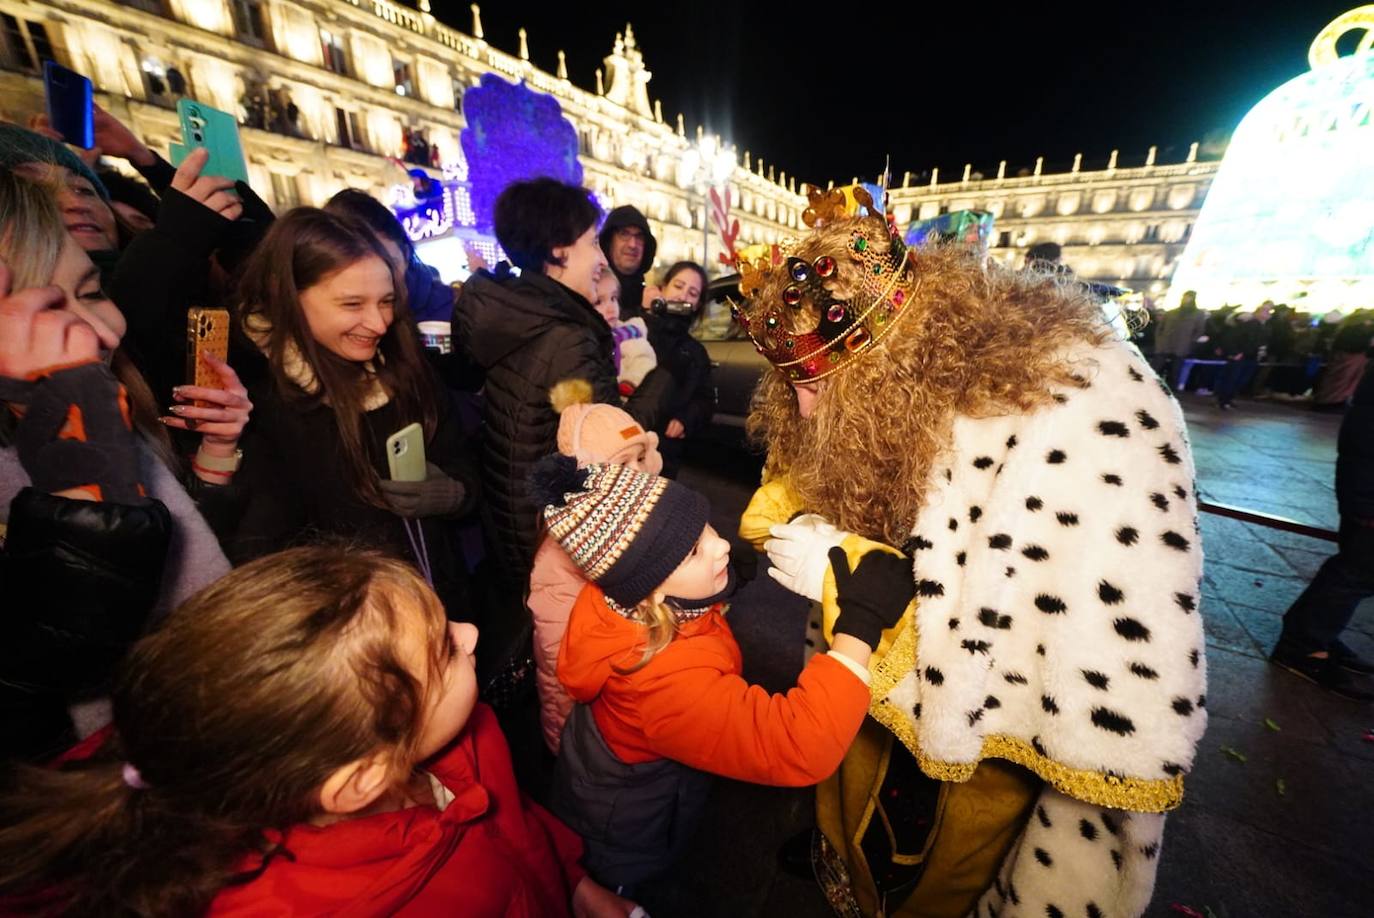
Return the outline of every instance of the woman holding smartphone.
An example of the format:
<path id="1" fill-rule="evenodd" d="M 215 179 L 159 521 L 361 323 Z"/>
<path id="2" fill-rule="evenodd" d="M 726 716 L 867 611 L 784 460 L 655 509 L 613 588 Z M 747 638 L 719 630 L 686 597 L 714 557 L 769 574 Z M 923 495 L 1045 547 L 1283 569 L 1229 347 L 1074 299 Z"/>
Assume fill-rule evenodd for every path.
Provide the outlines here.
<path id="1" fill-rule="evenodd" d="M 132 641 L 180 602 L 228 571 L 229 565 L 201 511 L 232 500 L 235 455 L 251 406 L 232 368 L 216 362 L 221 388 L 183 387 L 170 414 L 161 417 L 145 382 L 122 351 L 127 319 L 102 290 L 98 269 L 67 227 L 55 189 L 13 171 L 0 171 L 0 527 L 0 596 L 5 597 L 0 636 L 0 758 L 47 758 L 109 721 L 103 694 L 108 677 Z M 188 464 L 174 452 L 165 427 L 195 429 L 199 448 Z"/>
<path id="2" fill-rule="evenodd" d="M 403 277 L 375 236 L 363 223 L 314 208 L 297 208 L 275 222 L 246 265 L 240 289 L 239 326 L 266 358 L 265 381 L 254 390 L 255 422 L 246 439 L 240 481 L 248 492 L 246 510 L 227 548 L 236 564 L 293 545 L 335 536 L 408 558 L 432 583 L 452 618 L 469 617 L 466 572 L 448 520 L 465 515 L 475 503 L 477 480 L 474 461 L 445 404 L 446 392 L 431 375 L 407 306 Z M 405 459 L 414 461 L 423 450 L 418 481 L 394 481 L 387 455 L 388 440 L 404 444 Z"/>

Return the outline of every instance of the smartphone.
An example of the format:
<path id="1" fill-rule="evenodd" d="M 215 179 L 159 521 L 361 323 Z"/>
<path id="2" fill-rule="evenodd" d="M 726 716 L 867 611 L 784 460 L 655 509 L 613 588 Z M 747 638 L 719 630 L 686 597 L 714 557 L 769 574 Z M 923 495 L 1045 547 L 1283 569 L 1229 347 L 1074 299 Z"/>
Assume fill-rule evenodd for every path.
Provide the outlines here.
<path id="1" fill-rule="evenodd" d="M 49 60 L 44 62 L 43 74 L 48 118 L 51 127 L 61 135 L 65 141 L 85 149 L 94 147 L 94 134 L 93 89 L 91 81 L 87 77 Z"/>
<path id="2" fill-rule="evenodd" d="M 390 476 L 392 481 L 423 481 L 426 476 L 426 467 L 423 429 L 419 423 L 413 423 L 388 437 L 386 444 L 386 451 Z"/>
<path id="3" fill-rule="evenodd" d="M 202 174 L 226 178 L 236 181 L 248 182 L 248 173 L 239 135 L 239 126 L 234 116 L 193 100 L 183 99 L 176 104 L 182 131 L 182 159 L 197 147 L 205 147 L 210 153 Z M 180 165 L 173 148 L 174 166 Z"/>
<path id="4" fill-rule="evenodd" d="M 188 384 L 208 388 L 222 388 L 220 376 L 200 358 L 209 353 L 223 361 L 227 360 L 230 318 L 227 309 L 194 307 L 188 311 L 187 327 L 186 378 Z M 195 399 L 194 404 L 198 407 L 218 407 L 211 403 Z"/>

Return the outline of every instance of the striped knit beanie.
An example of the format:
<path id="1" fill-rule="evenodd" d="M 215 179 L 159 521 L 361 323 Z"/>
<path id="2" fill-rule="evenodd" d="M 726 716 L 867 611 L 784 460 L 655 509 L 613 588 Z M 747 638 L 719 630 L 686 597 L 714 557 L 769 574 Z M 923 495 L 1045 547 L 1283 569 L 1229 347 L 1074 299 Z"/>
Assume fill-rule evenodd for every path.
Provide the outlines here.
<path id="1" fill-rule="evenodd" d="M 550 533 L 590 581 L 597 583 L 608 598 L 625 609 L 632 608 L 655 591 L 689 555 L 707 525 L 710 505 L 702 495 L 676 482 L 617 465 L 591 464 L 579 469 L 574 458 L 554 454 L 537 462 L 531 476 L 532 495 L 544 508 L 544 519 Z"/>

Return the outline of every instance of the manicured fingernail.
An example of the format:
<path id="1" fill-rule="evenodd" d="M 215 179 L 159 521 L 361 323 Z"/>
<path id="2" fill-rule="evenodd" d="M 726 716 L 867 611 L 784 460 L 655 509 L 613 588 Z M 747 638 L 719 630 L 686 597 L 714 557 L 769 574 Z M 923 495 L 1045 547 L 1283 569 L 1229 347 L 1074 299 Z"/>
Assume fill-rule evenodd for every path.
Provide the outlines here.
<path id="1" fill-rule="evenodd" d="M 178 405 L 174 405 L 168 409 L 174 414 L 180 415 L 186 410 L 186 406 Z"/>

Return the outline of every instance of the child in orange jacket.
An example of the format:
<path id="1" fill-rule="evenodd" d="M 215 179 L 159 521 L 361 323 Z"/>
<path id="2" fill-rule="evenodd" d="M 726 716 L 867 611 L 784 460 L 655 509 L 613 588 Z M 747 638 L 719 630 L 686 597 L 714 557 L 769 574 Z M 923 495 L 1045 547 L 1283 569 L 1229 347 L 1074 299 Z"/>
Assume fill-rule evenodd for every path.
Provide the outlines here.
<path id="1" fill-rule="evenodd" d="M 842 550 L 830 554 L 841 610 L 830 652 L 812 657 L 791 691 L 774 696 L 742 679 L 740 650 L 723 615 L 723 601 L 732 589 L 728 543 L 709 526 L 707 500 L 682 484 L 620 466 L 593 464 L 580 469 L 566 456 L 542 459 L 531 481 L 549 531 L 589 579 L 573 608 L 559 656 L 559 679 L 578 704 L 565 724 L 552 806 L 585 840 L 584 866 L 604 885 L 623 888 L 648 880 L 673 864 L 691 833 L 709 787 L 708 773 L 783 787 L 815 784 L 836 770 L 869 706 L 867 662 L 884 629 L 896 623 L 914 595 L 908 558 L 872 552 L 852 571 Z"/>
<path id="2" fill-rule="evenodd" d="M 0 795 L 0 913 L 78 914 L 439 916 L 456 914 L 494 918 L 629 915 L 636 907 L 593 881 L 578 863 L 582 845 L 574 833 L 518 790 L 507 746 L 491 710 L 479 702 L 472 657 L 478 634 L 472 625 L 447 622 L 439 599 L 407 563 L 341 547 L 312 547 L 267 556 L 235 570 L 188 601 L 131 651 L 113 693 L 114 728 L 70 752 L 59 769 L 19 768 Z"/>

